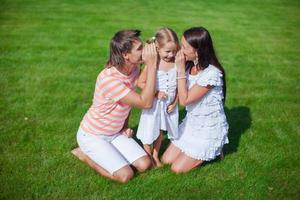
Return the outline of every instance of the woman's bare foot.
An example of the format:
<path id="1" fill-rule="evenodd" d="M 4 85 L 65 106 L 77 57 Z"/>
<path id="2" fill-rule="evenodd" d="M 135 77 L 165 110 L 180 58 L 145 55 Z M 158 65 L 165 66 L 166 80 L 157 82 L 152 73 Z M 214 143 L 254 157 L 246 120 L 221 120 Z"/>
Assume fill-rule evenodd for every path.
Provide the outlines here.
<path id="1" fill-rule="evenodd" d="M 77 147 L 71 151 L 71 153 L 89 166 L 101 175 L 110 179 L 124 183 L 128 181 L 131 177 L 132 178 L 130 170 L 126 167 L 123 168 L 119 170 L 121 175 L 119 177 L 118 175 L 114 176 L 112 175 L 107 171 L 99 165 L 92 160 L 85 154 L 82 151 L 79 147 Z M 129 173 L 122 176 L 122 175 L 124 171 Z"/>
<path id="2" fill-rule="evenodd" d="M 86 155 L 83 153 L 79 147 L 76 148 L 71 151 L 71 153 L 82 161 L 85 161 Z"/>

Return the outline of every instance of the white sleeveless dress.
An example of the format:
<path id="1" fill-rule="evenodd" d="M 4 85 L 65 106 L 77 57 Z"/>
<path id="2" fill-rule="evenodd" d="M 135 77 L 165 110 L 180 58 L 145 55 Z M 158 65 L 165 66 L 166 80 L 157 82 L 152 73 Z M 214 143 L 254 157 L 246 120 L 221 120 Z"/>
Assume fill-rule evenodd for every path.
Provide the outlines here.
<path id="1" fill-rule="evenodd" d="M 229 143 L 227 136 L 229 127 L 227 121 L 224 111 L 222 99 L 223 99 L 223 94 L 222 89 L 223 83 L 222 78 L 222 74 L 219 69 L 212 65 L 209 65 L 206 69 L 202 70 L 196 75 L 188 75 L 188 85 L 190 89 L 195 84 L 206 87 L 208 85 L 214 86 L 201 100 L 186 106 L 187 115 L 179 126 L 180 138 L 171 142 L 187 155 L 195 159 L 207 161 L 212 160 L 221 153 L 224 144 Z"/>
<path id="2" fill-rule="evenodd" d="M 156 86 L 156 90 L 165 92 L 167 94 L 167 98 L 164 100 L 160 100 L 156 98 L 154 99 L 152 108 L 148 109 L 143 109 L 140 118 L 140 120 L 137 132 L 137 138 L 141 140 L 143 144 L 152 144 L 158 137 L 160 133 L 160 129 L 168 132 L 168 139 L 174 139 L 178 138 L 178 108 L 177 104 L 175 108 L 172 113 L 167 113 L 167 107 L 174 101 L 176 94 L 177 86 L 177 82 L 176 78 L 177 74 L 176 67 L 174 67 L 168 71 L 157 70 Z"/>

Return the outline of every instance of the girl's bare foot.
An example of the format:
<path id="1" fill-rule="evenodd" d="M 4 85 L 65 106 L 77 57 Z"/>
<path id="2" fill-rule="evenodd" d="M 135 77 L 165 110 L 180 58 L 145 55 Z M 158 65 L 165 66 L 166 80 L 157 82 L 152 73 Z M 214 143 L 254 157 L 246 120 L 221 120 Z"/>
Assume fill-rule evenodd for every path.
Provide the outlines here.
<path id="1" fill-rule="evenodd" d="M 155 168 L 156 164 L 152 156 L 150 155 L 149 155 L 151 162 L 151 168 Z"/>
<path id="2" fill-rule="evenodd" d="M 158 156 L 153 156 L 153 158 L 154 164 L 156 168 L 162 167 L 163 165 L 159 159 Z"/>

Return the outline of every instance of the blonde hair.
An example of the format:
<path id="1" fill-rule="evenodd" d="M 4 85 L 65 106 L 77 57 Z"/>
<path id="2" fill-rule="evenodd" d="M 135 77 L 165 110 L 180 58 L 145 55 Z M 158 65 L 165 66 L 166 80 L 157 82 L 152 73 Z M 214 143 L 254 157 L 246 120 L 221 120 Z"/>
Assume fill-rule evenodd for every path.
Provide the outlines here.
<path id="1" fill-rule="evenodd" d="M 156 32 L 155 36 L 146 41 L 148 43 L 153 43 L 155 42 L 158 47 L 163 47 L 166 43 L 170 42 L 174 42 L 176 44 L 177 48 L 178 51 L 180 47 L 180 46 L 178 38 L 176 33 L 172 29 L 165 27 L 160 29 Z"/>

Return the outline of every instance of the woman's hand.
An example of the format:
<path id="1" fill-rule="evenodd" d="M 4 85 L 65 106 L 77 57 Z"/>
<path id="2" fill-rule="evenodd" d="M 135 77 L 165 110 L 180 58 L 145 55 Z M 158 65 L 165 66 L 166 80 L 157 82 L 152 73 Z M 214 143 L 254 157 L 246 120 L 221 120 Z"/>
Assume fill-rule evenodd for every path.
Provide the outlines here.
<path id="1" fill-rule="evenodd" d="M 122 130 L 122 134 L 128 137 L 129 138 L 131 138 L 132 137 L 134 132 L 133 131 L 133 130 L 129 128 L 126 128 Z"/>
<path id="2" fill-rule="evenodd" d="M 144 49 L 143 47 L 142 58 L 145 64 L 148 68 L 148 69 L 152 69 L 155 68 L 156 70 L 157 64 L 157 53 L 156 48 L 154 43 L 150 43 L 152 44 L 145 44 L 145 45 Z"/>
<path id="3" fill-rule="evenodd" d="M 178 76 L 184 76 L 185 74 L 185 57 L 182 50 L 179 50 L 176 55 L 175 59 L 175 63 L 177 67 L 177 70 Z"/>
<path id="4" fill-rule="evenodd" d="M 146 44 L 143 50 L 142 54 L 142 58 L 147 68 L 146 76 L 144 80 L 147 81 L 143 84 L 143 88 L 140 94 L 136 93 L 133 88 L 126 96 L 125 95 L 122 99 L 118 100 L 124 104 L 141 108 L 146 109 L 148 109 L 152 107 L 156 89 L 156 81 L 157 59 L 157 53 L 154 44 Z"/>

